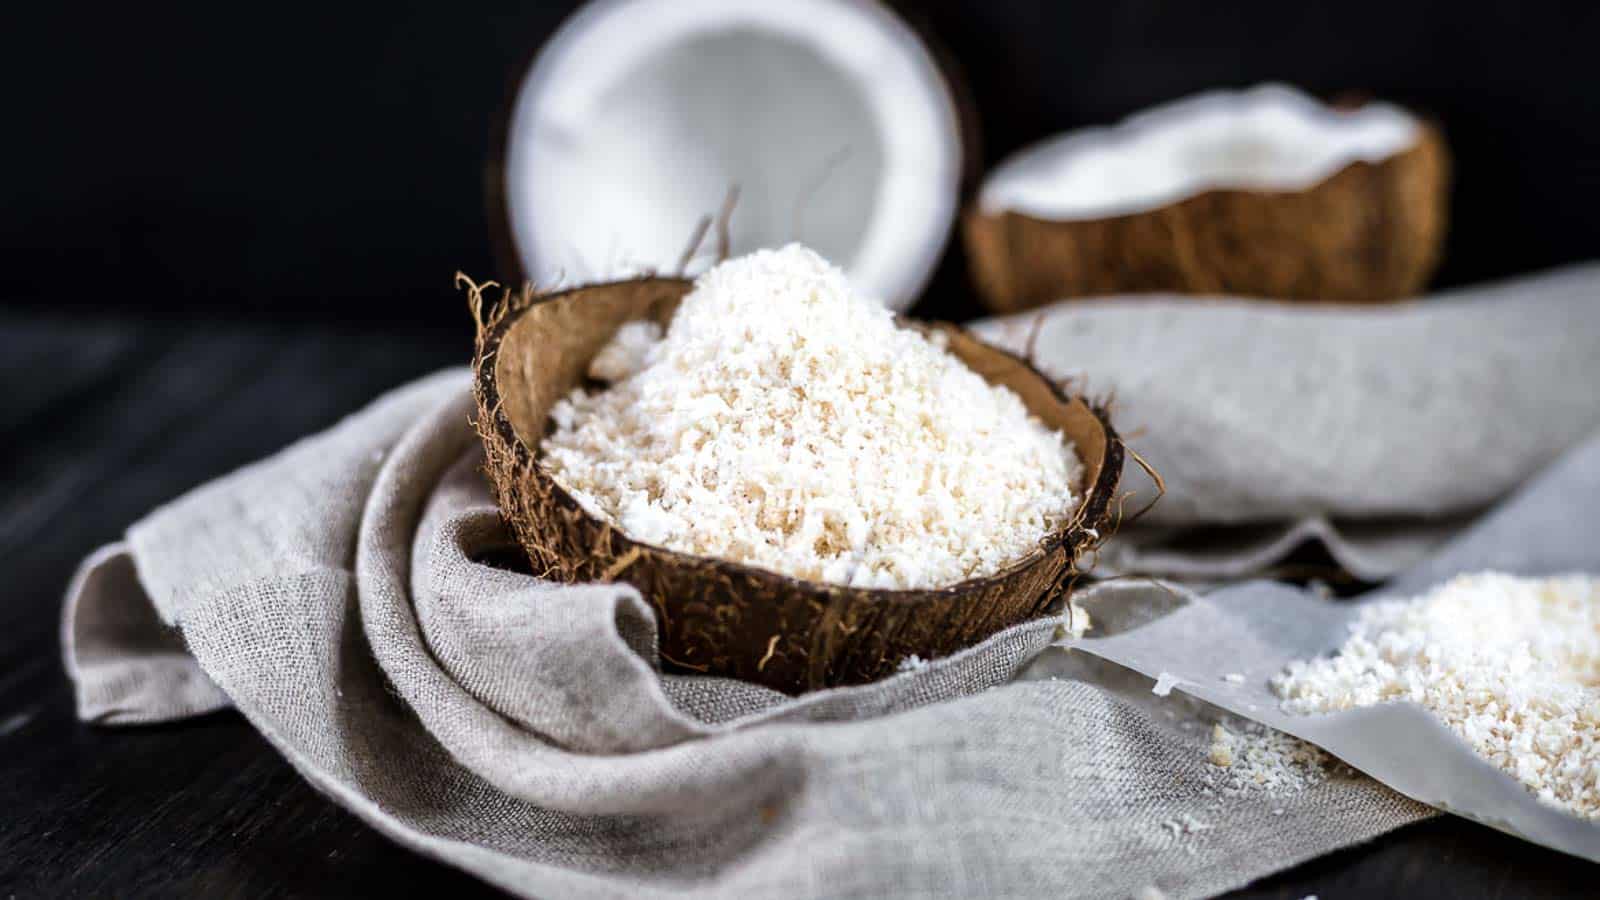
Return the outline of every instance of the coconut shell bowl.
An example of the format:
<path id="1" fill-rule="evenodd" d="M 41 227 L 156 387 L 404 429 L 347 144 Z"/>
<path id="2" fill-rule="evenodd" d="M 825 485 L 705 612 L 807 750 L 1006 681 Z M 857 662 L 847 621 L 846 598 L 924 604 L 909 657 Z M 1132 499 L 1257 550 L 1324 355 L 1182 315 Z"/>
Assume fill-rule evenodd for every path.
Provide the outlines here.
<path id="1" fill-rule="evenodd" d="M 536 294 L 528 290 L 509 296 L 487 314 L 479 304 L 475 367 L 476 425 L 486 450 L 486 471 L 502 513 L 536 573 L 568 582 L 616 581 L 632 584 L 653 607 L 659 620 L 661 656 L 670 667 L 748 680 L 789 693 L 867 682 L 892 673 L 910 655 L 932 660 L 972 645 L 1000 630 L 1046 613 L 1066 598 L 1078 571 L 1077 560 L 1111 530 L 1125 448 L 1101 409 L 1063 391 L 1024 360 L 981 342 L 957 327 L 942 324 L 916 325 L 948 332 L 950 350 L 990 383 L 1010 387 L 1039 419 L 1072 441 L 1084 467 L 1077 508 L 1056 533 L 996 574 L 935 589 L 863 589 L 801 580 L 737 563 L 676 552 L 635 540 L 584 510 L 545 470 L 537 458 L 553 404 L 583 382 L 590 360 L 626 321 L 649 317 L 665 325 L 692 284 L 683 279 L 655 277 Z"/>

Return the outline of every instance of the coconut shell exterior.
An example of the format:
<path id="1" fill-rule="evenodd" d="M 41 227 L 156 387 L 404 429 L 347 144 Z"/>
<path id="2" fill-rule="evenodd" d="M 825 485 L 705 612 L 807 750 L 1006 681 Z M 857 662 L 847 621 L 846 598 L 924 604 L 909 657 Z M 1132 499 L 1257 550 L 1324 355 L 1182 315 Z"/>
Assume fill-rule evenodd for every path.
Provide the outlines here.
<path id="1" fill-rule="evenodd" d="M 972 276 L 987 306 L 1000 313 L 1015 312 L 1067 298 L 1150 292 L 1243 296 L 1315 302 L 1376 303 L 1415 295 L 1426 285 L 1439 260 L 1447 223 L 1449 158 L 1442 136 L 1432 124 L 1420 123 L 1418 141 L 1407 150 L 1378 162 L 1356 161 L 1309 188 L 1297 191 L 1213 190 L 1149 211 L 1100 219 L 1058 222 L 1012 211 L 986 212 L 973 203 L 963 215 L 963 232 Z"/>
<path id="2" fill-rule="evenodd" d="M 476 426 L 486 450 L 486 471 L 501 510 L 537 574 L 569 582 L 620 581 L 634 585 L 658 613 L 661 656 L 678 667 L 760 683 L 788 693 L 869 681 L 891 673 L 912 653 L 930 659 L 950 654 L 1007 627 L 1042 614 L 1065 597 L 1077 572 L 1074 559 L 1114 529 L 1113 499 L 1123 463 L 1123 445 L 1100 409 L 1062 392 L 1025 361 L 989 346 L 951 326 L 927 326 L 948 329 L 951 349 L 988 380 L 1012 387 L 1035 414 L 1073 440 L 1086 470 L 1081 503 L 1068 526 L 1041 542 L 1038 549 L 1000 573 L 945 588 L 925 590 L 865 590 L 798 580 L 758 568 L 671 551 L 636 541 L 584 510 L 538 463 L 536 449 L 547 431 L 549 409 L 581 382 L 590 360 L 623 322 L 647 317 L 666 323 L 691 283 L 673 278 L 647 278 L 571 289 L 539 297 L 526 290 L 480 320 L 475 368 Z"/>

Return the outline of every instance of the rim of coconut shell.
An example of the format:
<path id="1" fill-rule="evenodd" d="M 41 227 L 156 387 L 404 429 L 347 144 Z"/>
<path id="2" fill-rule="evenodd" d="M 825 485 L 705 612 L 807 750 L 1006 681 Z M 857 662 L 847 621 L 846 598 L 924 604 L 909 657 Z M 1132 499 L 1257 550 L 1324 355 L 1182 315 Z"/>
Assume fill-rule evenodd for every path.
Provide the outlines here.
<path id="1" fill-rule="evenodd" d="M 983 205 L 981 187 L 961 214 L 965 225 L 973 219 L 992 220 L 1006 218 L 1047 226 L 1070 226 L 1130 220 L 1158 214 L 1199 198 L 1227 195 L 1270 199 L 1295 197 L 1314 192 L 1350 171 L 1377 169 L 1417 155 L 1426 154 L 1442 155 L 1447 153 L 1443 135 L 1436 122 L 1420 117 L 1416 120 L 1417 132 L 1415 141 L 1398 152 L 1376 160 L 1353 159 L 1304 186 L 1296 188 L 1280 188 L 1224 185 L 1205 187 L 1171 200 L 1132 210 L 1087 217 L 1050 218 L 1037 213 L 1015 208 L 991 208 Z"/>
<path id="2" fill-rule="evenodd" d="M 1007 214 L 1044 223 L 1085 223 L 1141 216 L 1208 194 L 1296 195 L 1311 191 L 1354 166 L 1379 166 L 1441 140 L 1435 123 L 1399 105 L 1354 97 L 1328 104 L 1287 84 L 1269 83 L 1242 90 L 1214 90 L 1151 107 L 1109 126 L 1081 127 L 1027 146 L 1011 154 L 985 176 L 970 205 L 971 211 L 990 216 Z M 1104 178 L 1105 166 L 1139 167 L 1147 171 L 1132 180 Z M 1192 159 L 1211 153 L 1218 171 L 1204 172 Z M 1250 157 L 1250 151 L 1276 154 L 1270 158 Z M 1053 191 L 1062 195 L 1041 200 L 1039 194 Z M 1219 159 L 1236 152 L 1240 158 Z"/>
<path id="3" fill-rule="evenodd" d="M 962 337 L 1012 363 L 1039 382 L 1059 404 L 1081 403 L 1098 422 L 1106 447 L 1091 480 L 1088 462 L 1081 458 L 1087 483 L 1080 487 L 1077 509 L 1062 525 L 1041 539 L 1032 550 L 991 574 L 936 587 L 918 588 L 868 588 L 804 579 L 736 561 L 686 553 L 635 539 L 619 526 L 591 514 L 542 464 L 539 451 L 521 438 L 504 409 L 496 365 L 502 341 L 524 312 L 580 291 L 655 284 L 680 290 L 672 306 L 692 287 L 691 279 L 651 275 L 568 287 L 538 294 L 527 284 L 520 293 L 510 291 L 487 311 L 483 306 L 482 290 L 494 284 L 477 285 L 465 278 L 477 330 L 473 377 L 479 412 L 474 424 L 481 435 L 509 447 L 516 463 L 537 478 L 561 506 L 608 530 L 630 551 L 637 547 L 685 566 L 709 565 L 786 590 L 823 594 L 846 592 L 889 604 L 923 603 L 932 598 L 980 592 L 1045 561 L 1056 548 L 1067 551 L 1066 580 L 1082 573 L 1076 564 L 1080 554 L 1096 547 L 1117 530 L 1122 520 L 1112 509 L 1124 461 L 1126 446 L 1109 421 L 1107 406 L 1063 391 L 1060 385 L 1026 359 L 984 341 L 952 323 L 921 322 L 897 315 L 899 324 L 924 329 L 939 329 Z"/>

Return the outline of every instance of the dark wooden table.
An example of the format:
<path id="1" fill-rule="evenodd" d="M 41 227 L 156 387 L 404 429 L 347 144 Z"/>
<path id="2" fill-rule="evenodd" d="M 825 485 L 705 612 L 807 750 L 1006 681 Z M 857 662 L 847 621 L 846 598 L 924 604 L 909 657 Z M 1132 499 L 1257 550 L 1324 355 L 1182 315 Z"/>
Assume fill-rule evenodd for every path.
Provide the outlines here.
<path id="1" fill-rule="evenodd" d="M 468 334 L 380 333 L 351 329 L 125 320 L 112 315 L 61 317 L 0 311 L 0 556 L 5 566 L 0 616 L 0 897 L 273 896 L 407 895 L 449 891 L 454 897 L 496 894 L 472 878 L 399 849 L 312 790 L 237 716 L 227 712 L 179 725 L 125 729 L 95 728 L 76 722 L 58 648 L 60 600 L 68 576 L 82 557 L 162 501 L 336 421 L 391 386 L 468 357 Z M 1532 846 L 1454 817 L 1441 817 L 1271 877 L 1235 895 L 1256 898 L 1588 897 L 1596 895 L 1591 864 Z"/>

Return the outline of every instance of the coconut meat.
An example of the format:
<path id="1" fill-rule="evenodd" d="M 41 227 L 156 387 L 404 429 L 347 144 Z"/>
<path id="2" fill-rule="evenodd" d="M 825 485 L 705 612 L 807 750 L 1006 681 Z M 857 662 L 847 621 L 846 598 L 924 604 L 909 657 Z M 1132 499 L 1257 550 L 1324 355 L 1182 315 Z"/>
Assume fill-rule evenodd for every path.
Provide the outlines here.
<path id="1" fill-rule="evenodd" d="M 909 306 L 936 263 L 954 216 L 961 163 L 957 118 L 948 89 L 924 46 L 904 24 L 876 4 L 831 0 L 749 3 L 744 0 L 611 0 L 588 6 L 567 22 L 545 47 L 521 88 L 509 123 L 505 176 L 506 204 L 516 251 L 527 276 L 542 284 L 598 279 L 645 271 L 674 272 L 702 217 L 718 212 L 732 186 L 739 190 L 729 236 L 732 255 L 802 240 L 842 266 L 856 289 L 900 309 Z M 714 262 L 717 240 L 709 236 L 688 268 L 691 276 Z"/>
<path id="2" fill-rule="evenodd" d="M 989 214 L 1011 211 L 1057 221 L 1082 221 L 1147 212 L 1214 189 L 1237 189 L 1286 192 L 1308 189 L 1356 161 L 1378 162 L 1410 149 L 1420 137 L 1417 119 L 1396 106 L 1371 102 L 1351 111 L 1334 109 L 1289 86 L 1269 84 L 1242 91 L 1214 91 L 1167 104 L 1134 116 L 1117 125 L 1072 132 L 1021 151 L 997 168 L 981 188 L 979 206 Z"/>

